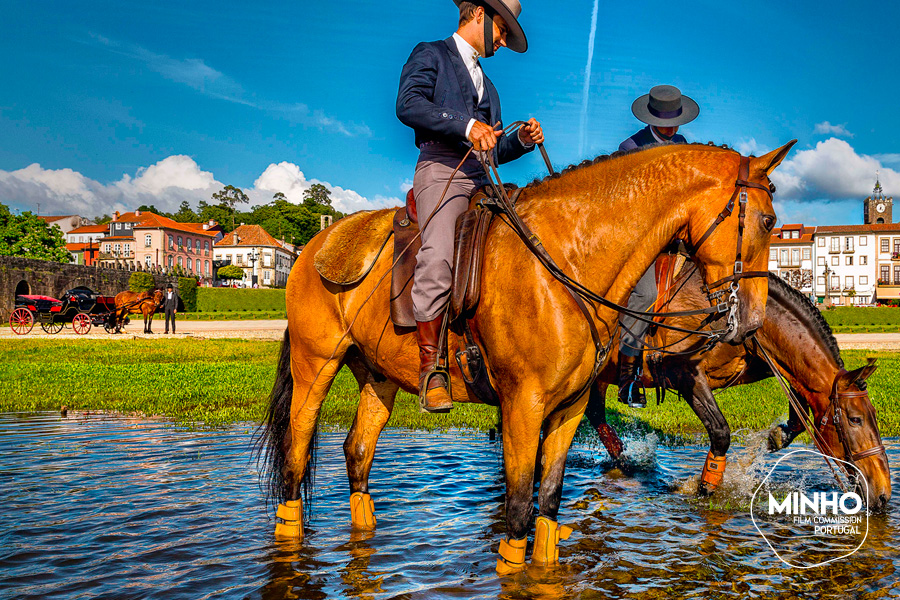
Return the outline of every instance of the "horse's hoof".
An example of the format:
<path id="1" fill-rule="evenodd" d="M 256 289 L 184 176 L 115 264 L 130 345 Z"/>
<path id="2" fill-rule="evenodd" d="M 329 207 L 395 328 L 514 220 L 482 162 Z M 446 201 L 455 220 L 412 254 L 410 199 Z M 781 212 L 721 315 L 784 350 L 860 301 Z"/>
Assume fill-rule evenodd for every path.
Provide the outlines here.
<path id="1" fill-rule="evenodd" d="M 364 531 L 373 530 L 376 525 L 376 519 L 374 513 L 374 503 L 371 497 L 368 493 L 357 492 L 352 494 L 350 498 L 351 514 L 351 525 L 354 530 L 360 530 Z"/>
<path id="2" fill-rule="evenodd" d="M 499 551 L 500 557 L 497 561 L 496 570 L 499 575 L 503 576 L 512 574 L 521 571 L 525 569 L 525 556 L 527 539 L 515 540 L 507 540 L 503 539 L 500 544 Z"/>
<path id="3" fill-rule="evenodd" d="M 784 427 L 783 425 L 779 425 L 771 429 L 768 439 L 768 452 L 776 452 L 782 449 L 786 446 L 785 442 L 786 438 Z"/>
<path id="4" fill-rule="evenodd" d="M 714 489 L 711 489 L 706 483 L 701 481 L 698 485 L 696 493 L 697 498 L 702 499 L 707 499 L 711 497 L 714 493 Z"/>
<path id="5" fill-rule="evenodd" d="M 302 539 L 303 535 L 302 520 L 302 504 L 300 500 L 293 500 L 278 505 L 276 516 L 275 535 L 276 539 L 287 540 L 297 540 Z"/>

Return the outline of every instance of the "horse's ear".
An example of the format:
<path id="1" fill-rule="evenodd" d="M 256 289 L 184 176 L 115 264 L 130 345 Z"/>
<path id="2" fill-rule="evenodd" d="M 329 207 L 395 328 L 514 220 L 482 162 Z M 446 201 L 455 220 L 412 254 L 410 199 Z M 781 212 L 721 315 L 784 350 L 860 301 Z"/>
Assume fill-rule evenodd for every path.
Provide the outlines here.
<path id="1" fill-rule="evenodd" d="M 782 162 L 793 145 L 797 143 L 796 139 L 789 142 L 783 146 L 760 157 L 752 158 L 750 164 L 750 172 L 751 178 L 755 177 L 759 178 L 770 175 L 773 170 Z"/>
<path id="2" fill-rule="evenodd" d="M 838 391 L 843 391 L 849 388 L 852 384 L 857 383 L 860 389 L 865 389 L 865 381 L 873 374 L 877 367 L 875 358 L 868 358 L 866 365 L 852 371 L 842 373 L 838 379 Z"/>

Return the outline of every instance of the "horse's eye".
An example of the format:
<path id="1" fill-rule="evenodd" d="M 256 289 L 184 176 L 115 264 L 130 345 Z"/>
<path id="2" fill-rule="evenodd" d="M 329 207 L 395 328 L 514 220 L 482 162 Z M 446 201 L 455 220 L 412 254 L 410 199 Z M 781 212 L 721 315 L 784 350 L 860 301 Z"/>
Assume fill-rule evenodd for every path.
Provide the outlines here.
<path id="1" fill-rule="evenodd" d="M 852 424 L 857 426 L 861 426 L 862 424 L 862 419 L 858 417 L 850 417 L 849 419 Z"/>
<path id="2" fill-rule="evenodd" d="M 763 223 L 766 230 L 770 232 L 772 231 L 776 223 L 776 217 L 772 215 L 765 215 L 763 218 Z"/>

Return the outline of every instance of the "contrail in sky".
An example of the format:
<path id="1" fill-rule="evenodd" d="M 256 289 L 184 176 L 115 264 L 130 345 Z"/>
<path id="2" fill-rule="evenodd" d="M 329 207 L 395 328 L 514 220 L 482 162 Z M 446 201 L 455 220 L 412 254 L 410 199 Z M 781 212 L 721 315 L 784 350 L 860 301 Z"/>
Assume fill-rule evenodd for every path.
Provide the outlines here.
<path id="1" fill-rule="evenodd" d="M 587 127 L 587 116 L 592 63 L 599 5 L 599 0 L 594 0 L 589 39 L 588 46 L 588 53 L 583 90 L 580 140 L 579 155 L 583 158 L 586 139 Z"/>

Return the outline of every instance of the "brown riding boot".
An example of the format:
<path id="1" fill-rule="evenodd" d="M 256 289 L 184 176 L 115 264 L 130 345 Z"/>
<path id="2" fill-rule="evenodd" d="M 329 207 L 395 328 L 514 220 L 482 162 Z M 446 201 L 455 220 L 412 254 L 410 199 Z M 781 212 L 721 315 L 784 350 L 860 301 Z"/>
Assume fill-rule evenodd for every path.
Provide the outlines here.
<path id="1" fill-rule="evenodd" d="M 623 403 L 633 408 L 642 408 L 646 407 L 646 400 L 641 379 L 641 371 L 643 360 L 641 355 L 635 357 L 626 355 L 620 352 L 618 358 L 618 400 Z"/>
<path id="2" fill-rule="evenodd" d="M 439 374 L 428 377 L 435 369 L 438 357 L 440 335 L 444 317 L 442 315 L 431 321 L 425 322 L 417 322 L 417 337 L 420 358 L 419 393 L 420 407 L 428 412 L 439 413 L 448 412 L 452 407 L 452 402 L 449 391 L 449 383 L 444 375 Z"/>

